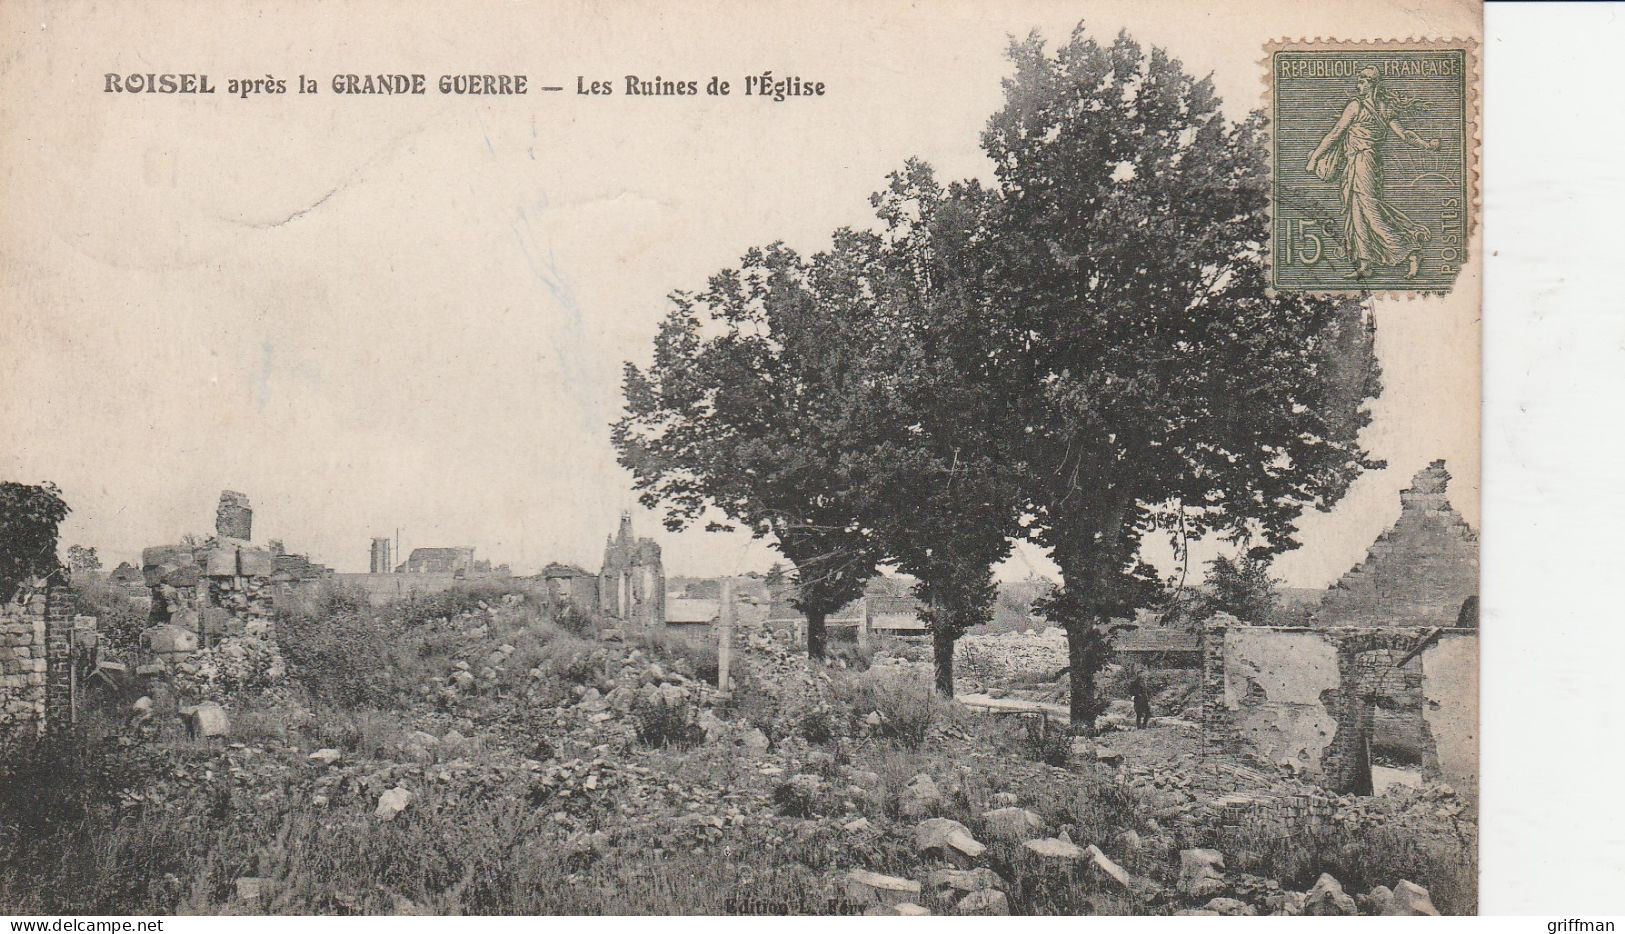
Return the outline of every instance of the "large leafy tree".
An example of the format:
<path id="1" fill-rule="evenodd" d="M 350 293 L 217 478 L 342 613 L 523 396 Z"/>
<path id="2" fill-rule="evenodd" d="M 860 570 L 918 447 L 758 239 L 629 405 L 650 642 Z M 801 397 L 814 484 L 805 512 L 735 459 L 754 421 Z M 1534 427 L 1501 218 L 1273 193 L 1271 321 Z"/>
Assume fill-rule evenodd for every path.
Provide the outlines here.
<path id="1" fill-rule="evenodd" d="M 34 577 L 48 577 L 62 569 L 57 556 L 59 524 L 70 512 L 57 487 L 48 482 L 36 486 L 12 482 L 0 482 L 0 600 L 10 601 L 22 586 Z"/>
<path id="2" fill-rule="evenodd" d="M 1011 46 L 1014 75 L 1005 81 L 1005 103 L 982 135 L 1001 193 L 996 262 L 1008 330 L 1025 341 L 1024 351 L 1007 360 L 1009 377 L 1022 382 L 1033 537 L 1048 547 L 1064 581 L 1042 608 L 1068 632 L 1072 721 L 1089 726 L 1102 708 L 1093 680 L 1106 658 L 1109 621 L 1157 599 L 1157 576 L 1139 557 L 1144 535 L 1173 527 L 1193 538 L 1217 533 L 1261 556 L 1296 546 L 1294 520 L 1306 508 L 1328 509 L 1371 461 L 1356 437 L 1369 418 L 1365 402 L 1380 390 L 1369 317 L 1356 299 L 1270 293 L 1263 251 L 1267 236 L 1266 164 L 1259 117 L 1227 121 L 1209 81 L 1195 79 L 1161 49 L 1145 50 L 1125 34 L 1100 45 L 1080 28 L 1052 55 L 1036 35 Z"/>
<path id="3" fill-rule="evenodd" d="M 1259 625 L 1268 623 L 1279 601 L 1276 582 L 1270 575 L 1270 567 L 1267 560 L 1247 553 L 1234 558 L 1222 555 L 1210 561 L 1206 579 L 1207 603 L 1211 611 L 1228 613 L 1244 623 Z"/>
<path id="4" fill-rule="evenodd" d="M 674 292 L 673 308 L 660 327 L 649 369 L 626 365 L 623 386 L 627 413 L 613 427 L 612 438 L 645 506 L 666 508 L 666 525 L 676 531 L 715 509 L 725 520 L 709 522 L 710 528 L 742 527 L 772 543 L 793 565 L 794 603 L 808 619 L 808 655 L 824 656 L 826 616 L 861 594 L 880 556 L 870 530 L 862 526 L 848 455 L 857 341 L 865 339 L 862 327 L 842 327 L 841 310 L 859 307 L 852 278 L 828 277 L 829 295 L 815 295 L 806 263 L 790 249 L 777 245 L 748 251 L 738 268 L 718 272 L 701 293 Z"/>
<path id="5" fill-rule="evenodd" d="M 996 595 L 992 568 L 1009 554 L 1021 512 L 1019 464 L 1013 460 L 1008 401 L 1000 394 L 1009 387 L 987 350 L 990 339 L 985 249 L 992 198 L 975 183 L 939 187 L 927 165 L 913 160 L 873 199 L 883 230 L 874 236 L 843 235 L 836 240 L 858 256 L 849 260 L 821 256 L 819 266 L 833 265 L 843 273 L 861 268 L 862 293 L 873 310 L 846 317 L 873 323 L 856 365 L 867 375 L 858 381 L 851 458 L 864 482 L 858 485 L 863 523 L 874 531 L 887 561 L 917 579 L 916 589 L 933 642 L 936 686 L 943 695 L 953 695 L 953 646 L 968 627 L 989 620 Z"/>

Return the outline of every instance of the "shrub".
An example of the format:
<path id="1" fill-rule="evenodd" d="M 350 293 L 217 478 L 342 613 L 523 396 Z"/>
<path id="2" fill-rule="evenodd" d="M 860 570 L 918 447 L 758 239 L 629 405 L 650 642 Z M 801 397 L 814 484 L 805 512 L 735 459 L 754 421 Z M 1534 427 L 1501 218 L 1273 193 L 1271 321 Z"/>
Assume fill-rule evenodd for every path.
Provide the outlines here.
<path id="1" fill-rule="evenodd" d="M 571 603 L 567 602 L 554 609 L 551 615 L 552 622 L 559 628 L 573 635 L 580 637 L 588 637 L 592 635 L 595 627 L 593 618 L 588 614 L 584 613 Z"/>
<path id="2" fill-rule="evenodd" d="M 810 743 L 821 745 L 830 743 L 840 735 L 841 727 L 840 719 L 831 708 L 823 704 L 816 704 L 801 711 L 797 717 L 796 728 L 797 732 Z"/>
<path id="3" fill-rule="evenodd" d="M 146 783 L 147 765 L 131 752 L 129 741 L 94 726 L 65 739 L 22 737 L 0 750 L 0 852 L 20 854 L 23 845 L 90 818 L 102 808 L 116 806 L 123 792 Z"/>
<path id="4" fill-rule="evenodd" d="M 409 689 L 416 682 L 401 647 L 401 633 L 369 611 L 342 611 L 334 614 L 286 615 L 277 620 L 276 636 L 289 675 L 306 688 L 317 701 L 343 707 L 389 707 L 405 687 Z"/>
<path id="5" fill-rule="evenodd" d="M 104 577 L 79 574 L 73 581 L 75 601 L 81 613 L 97 617 L 97 627 L 102 641 L 117 653 L 127 656 L 132 655 L 139 649 L 141 633 L 150 625 L 148 608 Z"/>
<path id="6" fill-rule="evenodd" d="M 704 734 L 697 722 L 697 705 L 685 694 L 680 696 L 651 692 L 637 696 L 631 710 L 639 740 L 649 746 L 658 747 L 694 745 L 704 738 Z"/>
<path id="7" fill-rule="evenodd" d="M 643 634 L 641 641 L 646 649 L 660 655 L 686 669 L 685 673 L 694 678 L 710 684 L 716 684 L 720 668 L 719 649 L 714 638 L 692 637 L 665 630 L 651 630 Z M 730 671 L 730 679 L 736 683 L 742 680 L 741 657 L 736 653 Z"/>
<path id="8" fill-rule="evenodd" d="M 1024 717 L 1025 737 L 1025 748 L 1029 756 L 1035 761 L 1058 767 L 1065 767 L 1070 762 L 1072 737 L 1068 731 L 1051 723 L 1047 715 Z"/>
<path id="9" fill-rule="evenodd" d="M 871 734 L 897 742 L 909 748 L 917 748 L 923 744 L 929 733 L 937 712 L 935 695 L 930 685 L 899 672 L 871 670 L 856 677 L 836 681 L 838 694 L 847 705 L 853 733 L 858 733 L 867 728 Z M 872 714 L 878 714 L 878 722 L 873 722 Z"/>
<path id="10" fill-rule="evenodd" d="M 567 684 L 588 685 L 598 683 L 603 673 L 605 653 L 596 643 L 566 634 L 560 634 L 542 647 L 543 669 Z"/>
<path id="11" fill-rule="evenodd" d="M 779 697 L 755 681 L 748 678 L 740 678 L 735 683 L 724 707 L 733 719 L 740 719 L 759 730 L 775 745 L 786 735 L 782 714 L 782 705 Z"/>

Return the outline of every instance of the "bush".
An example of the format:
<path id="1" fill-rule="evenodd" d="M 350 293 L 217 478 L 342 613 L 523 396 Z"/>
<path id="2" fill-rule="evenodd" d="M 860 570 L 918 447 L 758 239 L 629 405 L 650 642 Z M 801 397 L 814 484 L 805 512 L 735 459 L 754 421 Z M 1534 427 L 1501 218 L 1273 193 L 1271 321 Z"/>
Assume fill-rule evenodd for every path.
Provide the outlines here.
<path id="1" fill-rule="evenodd" d="M 599 644 L 566 634 L 560 634 L 542 647 L 543 669 L 565 683 L 576 685 L 595 685 L 602 677 L 606 655 Z"/>
<path id="2" fill-rule="evenodd" d="M 639 740 L 648 746 L 657 747 L 694 745 L 703 739 L 704 733 L 697 723 L 697 706 L 685 693 L 679 698 L 674 695 L 651 692 L 637 696 L 631 710 Z"/>
<path id="3" fill-rule="evenodd" d="M 787 731 L 783 722 L 783 706 L 778 696 L 757 682 L 747 678 L 736 679 L 726 703 L 726 710 L 732 719 L 741 719 L 767 736 L 771 744 L 775 745 L 785 736 Z"/>
<path id="4" fill-rule="evenodd" d="M 303 686 L 317 701 L 338 707 L 387 707 L 416 682 L 401 646 L 402 633 L 369 611 L 342 610 L 335 614 L 282 616 L 276 623 L 276 636 L 289 675 Z"/>
<path id="5" fill-rule="evenodd" d="M 551 617 L 552 622 L 559 628 L 577 637 L 588 637 L 593 635 L 594 628 L 594 622 L 591 616 L 581 611 L 573 604 L 567 602 L 553 610 Z"/>
<path id="6" fill-rule="evenodd" d="M 124 792 L 147 782 L 147 765 L 132 753 L 129 742 L 111 732 L 93 728 L 64 739 L 24 737 L 0 749 L 0 853 L 21 854 L 24 846 L 59 830 L 88 820 L 102 808 L 117 806 Z"/>
<path id="7" fill-rule="evenodd" d="M 720 667 L 719 648 L 714 638 L 692 637 L 662 629 L 645 632 L 641 640 L 645 649 L 656 653 L 686 669 L 685 674 L 698 680 L 716 685 Z M 743 680 L 742 658 L 736 652 L 730 671 L 730 679 L 736 683 Z"/>
<path id="8" fill-rule="evenodd" d="M 1064 767 L 1070 762 L 1072 737 L 1068 730 L 1051 723 L 1047 715 L 1024 717 L 1025 737 L 1025 750 L 1033 760 L 1057 767 Z"/>
<path id="9" fill-rule="evenodd" d="M 802 710 L 797 717 L 796 731 L 809 742 L 818 745 L 828 744 L 836 739 L 841 733 L 841 719 L 826 705 L 818 704 Z"/>
<path id="10" fill-rule="evenodd" d="M 848 707 L 852 731 L 856 734 L 866 729 L 870 734 L 891 740 L 911 749 L 920 747 L 928 736 L 937 712 L 937 700 L 930 684 L 913 679 L 902 673 L 871 670 L 853 678 L 836 681 L 838 695 Z M 878 723 L 873 722 L 872 714 L 878 714 Z"/>
<path id="11" fill-rule="evenodd" d="M 130 595 L 101 576 L 79 575 L 72 581 L 75 601 L 80 612 L 97 618 L 97 626 L 101 640 L 117 654 L 127 657 L 133 656 L 140 647 L 140 638 L 143 631 L 150 626 L 148 606 Z"/>

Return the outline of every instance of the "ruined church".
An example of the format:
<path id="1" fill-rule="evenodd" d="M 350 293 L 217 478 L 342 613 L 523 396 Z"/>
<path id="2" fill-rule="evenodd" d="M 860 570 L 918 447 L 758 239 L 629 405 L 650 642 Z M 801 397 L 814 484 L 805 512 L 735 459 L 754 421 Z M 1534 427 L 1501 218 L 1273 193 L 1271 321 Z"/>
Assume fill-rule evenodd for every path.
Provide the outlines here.
<path id="1" fill-rule="evenodd" d="M 650 538 L 635 538 L 630 513 L 622 512 L 618 533 L 607 540 L 602 568 L 599 575 L 599 605 L 603 615 L 646 627 L 659 627 L 665 624 L 665 580 L 660 546 Z"/>

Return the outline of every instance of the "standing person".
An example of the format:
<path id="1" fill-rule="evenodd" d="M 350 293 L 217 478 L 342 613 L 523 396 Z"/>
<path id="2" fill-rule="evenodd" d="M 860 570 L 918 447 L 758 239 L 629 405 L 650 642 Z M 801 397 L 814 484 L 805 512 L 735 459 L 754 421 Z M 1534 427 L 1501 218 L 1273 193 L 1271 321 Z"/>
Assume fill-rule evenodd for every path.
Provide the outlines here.
<path id="1" fill-rule="evenodd" d="M 1136 675 L 1130 682 L 1129 688 L 1134 704 L 1136 724 L 1136 728 L 1145 728 L 1149 723 L 1151 717 L 1150 694 L 1149 688 L 1142 676 Z"/>
<path id="2" fill-rule="evenodd" d="M 1345 218 L 1344 237 L 1354 269 L 1348 277 L 1358 279 L 1371 276 L 1373 265 L 1407 265 L 1407 278 L 1415 278 L 1420 268 L 1421 244 L 1431 238 L 1426 227 L 1416 223 L 1384 198 L 1383 144 L 1389 132 L 1416 147 L 1435 151 L 1440 148 L 1440 140 L 1425 140 L 1399 123 L 1400 112 L 1414 102 L 1394 95 L 1381 82 L 1376 68 L 1367 66 L 1357 76 L 1357 94 L 1345 107 L 1337 124 L 1328 132 L 1308 159 L 1306 169 L 1324 181 L 1339 181 Z"/>

